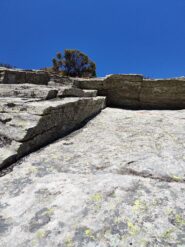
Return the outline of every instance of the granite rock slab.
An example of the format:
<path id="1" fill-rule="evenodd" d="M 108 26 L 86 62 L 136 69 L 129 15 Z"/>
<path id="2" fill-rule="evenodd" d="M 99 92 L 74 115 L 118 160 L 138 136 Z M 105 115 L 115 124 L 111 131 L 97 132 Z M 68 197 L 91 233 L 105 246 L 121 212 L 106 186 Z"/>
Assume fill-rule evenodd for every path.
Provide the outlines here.
<path id="1" fill-rule="evenodd" d="M 75 98 L 68 97 L 61 99 L 57 98 L 52 100 L 45 100 L 45 101 L 17 98 L 0 98 L 0 168 L 14 162 L 21 157 L 55 140 L 73 129 L 78 127 L 82 122 L 100 112 L 105 106 L 105 98 L 101 97 Z"/>
<path id="2" fill-rule="evenodd" d="M 13 171 L 0 178 L 0 238 L 2 246 L 29 247 L 33 246 L 40 247 L 70 247 L 79 247 L 83 246 L 92 247 L 127 247 L 131 246 L 138 247 L 155 247 L 174 246 L 181 247 L 185 245 L 185 190 L 184 131 L 185 111 L 135 111 L 106 108 L 82 128 L 36 152 L 24 158 L 14 165 Z"/>

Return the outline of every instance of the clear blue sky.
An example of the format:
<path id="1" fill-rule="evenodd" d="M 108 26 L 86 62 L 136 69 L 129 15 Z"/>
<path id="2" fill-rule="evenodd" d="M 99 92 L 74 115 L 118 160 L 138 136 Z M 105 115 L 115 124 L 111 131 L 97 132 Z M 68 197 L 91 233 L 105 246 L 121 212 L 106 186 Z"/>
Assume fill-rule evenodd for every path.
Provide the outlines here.
<path id="1" fill-rule="evenodd" d="M 57 51 L 61 51 L 66 48 L 78 49 L 86 53 L 96 62 L 98 75 L 102 76 L 113 73 L 138 73 L 153 77 L 172 77 L 185 75 L 185 0 L 76 0 L 0 0 L 0 62 L 9 63 L 21 68 L 39 68 L 51 65 L 51 60 Z"/>

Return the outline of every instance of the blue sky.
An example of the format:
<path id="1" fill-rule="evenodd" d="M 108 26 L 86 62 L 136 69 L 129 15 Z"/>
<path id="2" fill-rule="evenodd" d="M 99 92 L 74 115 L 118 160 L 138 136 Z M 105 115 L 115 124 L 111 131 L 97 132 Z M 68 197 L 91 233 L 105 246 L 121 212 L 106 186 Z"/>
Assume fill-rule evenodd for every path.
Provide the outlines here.
<path id="1" fill-rule="evenodd" d="M 137 73 L 152 77 L 172 77 L 185 75 L 185 0 L 88 0 L 0 0 L 0 21 L 1 25 L 0 50 L 0 62 L 9 63 L 21 68 L 41 68 L 51 65 L 51 60 L 57 51 L 61 51 L 67 48 L 78 49 L 86 53 L 96 62 L 98 75 L 102 76 L 113 73 Z"/>

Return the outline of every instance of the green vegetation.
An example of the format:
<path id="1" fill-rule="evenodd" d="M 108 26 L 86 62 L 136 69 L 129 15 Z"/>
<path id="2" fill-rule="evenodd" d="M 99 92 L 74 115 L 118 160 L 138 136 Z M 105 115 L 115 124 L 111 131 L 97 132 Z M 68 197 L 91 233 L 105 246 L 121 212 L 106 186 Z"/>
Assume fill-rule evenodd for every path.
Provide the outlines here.
<path id="1" fill-rule="evenodd" d="M 52 59 L 53 65 L 53 69 L 55 72 L 59 72 L 60 68 L 62 68 L 64 63 L 63 59 L 62 58 L 62 54 L 58 52 L 56 55 L 56 56 L 57 57 Z"/>
<path id="2" fill-rule="evenodd" d="M 58 73 L 62 72 L 62 74 L 66 76 L 77 77 L 88 77 L 86 78 L 96 77 L 96 64 L 85 54 L 80 51 L 76 50 L 65 50 L 64 52 L 64 56 L 59 52 L 57 53 L 55 58 L 52 59 L 53 67 L 53 71 Z"/>

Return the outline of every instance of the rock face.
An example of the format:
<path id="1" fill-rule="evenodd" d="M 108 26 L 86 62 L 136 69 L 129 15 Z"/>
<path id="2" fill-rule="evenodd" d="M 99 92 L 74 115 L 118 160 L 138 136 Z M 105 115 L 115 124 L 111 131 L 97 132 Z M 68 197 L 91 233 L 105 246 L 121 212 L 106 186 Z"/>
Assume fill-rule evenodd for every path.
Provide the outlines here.
<path id="1" fill-rule="evenodd" d="M 114 75 L 103 78 L 91 79 L 63 78 L 54 76 L 46 78 L 49 74 L 41 71 L 35 72 L 8 70 L 0 70 L 0 181 L 0 247 L 108 247 L 166 247 L 170 246 L 179 247 L 185 247 L 185 110 L 132 110 L 109 108 L 104 109 L 106 102 L 105 95 L 109 106 L 140 108 L 176 109 L 185 107 L 184 79 L 158 80 L 145 80 L 139 75 Z"/>
<path id="2" fill-rule="evenodd" d="M 96 90 L 99 96 L 106 96 L 108 106 L 136 109 L 181 109 L 185 108 L 185 78 L 163 79 L 158 79 L 154 80 L 148 79 L 143 79 L 143 75 L 110 75 L 104 78 L 86 79 L 64 77 L 54 74 L 50 74 L 44 71 L 30 71 L 12 70 L 8 69 L 0 68 L 0 83 L 5 84 L 25 84 L 25 83 L 41 85 L 45 85 L 58 88 L 61 87 L 65 87 L 76 88 L 77 93 L 77 88 L 86 90 Z M 93 91 L 92 94 L 89 92 L 90 97 L 97 93 Z M 83 92 L 80 96 L 80 97 L 84 97 Z M 64 93 L 61 94 L 64 96 Z"/>
<path id="3" fill-rule="evenodd" d="M 184 109 L 185 107 L 185 78 L 178 78 L 180 79 L 149 80 L 144 80 L 142 84 L 142 89 L 140 95 L 141 107 L 147 108 L 164 109 L 180 109 L 178 108 Z"/>
<path id="4" fill-rule="evenodd" d="M 23 83 L 40 84 L 46 84 L 50 81 L 50 77 L 48 73 L 43 71 L 29 71 L 21 70 L 9 69 L 1 68 L 0 66 L 0 83 L 5 84 L 16 84 L 20 83 L 25 84 Z"/>
<path id="5" fill-rule="evenodd" d="M 0 168 L 7 166 L 11 164 L 25 155 L 30 153 L 66 134 L 78 127 L 85 121 L 100 112 L 105 106 L 105 97 L 96 97 L 98 91 L 94 90 L 84 90 L 74 87 L 70 83 L 67 87 L 63 84 L 43 85 L 48 83 L 48 78 L 46 77 L 47 73 L 10 70 L 2 70 L 1 82 L 5 83 L 0 85 Z M 24 84 L 26 79 L 34 84 Z"/>
<path id="6" fill-rule="evenodd" d="M 1 139 L 0 160 L 0 168 L 14 162 L 21 157 L 53 141 L 77 127 L 85 120 L 100 112 L 104 105 L 104 97 L 97 97 L 95 98 L 66 98 L 62 100 L 38 101 L 33 102 L 29 100 L 15 99 L 11 98 L 11 99 L 4 98 L 0 103 L 1 112 L 0 115 L 0 135 Z"/>
<path id="7" fill-rule="evenodd" d="M 29 247 L 34 246 L 38 247 L 47 246 L 78 247 L 85 246 L 89 247 L 152 246 L 175 246 L 182 247 L 185 243 L 185 155 L 184 145 L 185 125 L 185 110 L 179 111 L 134 111 L 106 108 L 83 128 L 35 153 L 30 155 L 19 162 L 12 172 L 1 178 L 0 187 L 1 202 L 0 237 L 2 246 Z"/>
<path id="8" fill-rule="evenodd" d="M 142 108 L 145 109 L 183 109 L 185 106 L 185 78 L 170 79 L 152 80 L 144 80 L 142 76 L 138 75 L 110 75 L 105 78 L 97 79 L 80 79 L 76 80 L 76 85 L 81 88 L 86 89 L 97 89 L 99 95 L 107 96 L 107 102 L 108 106 L 112 106 L 116 107 L 138 109 Z"/>

